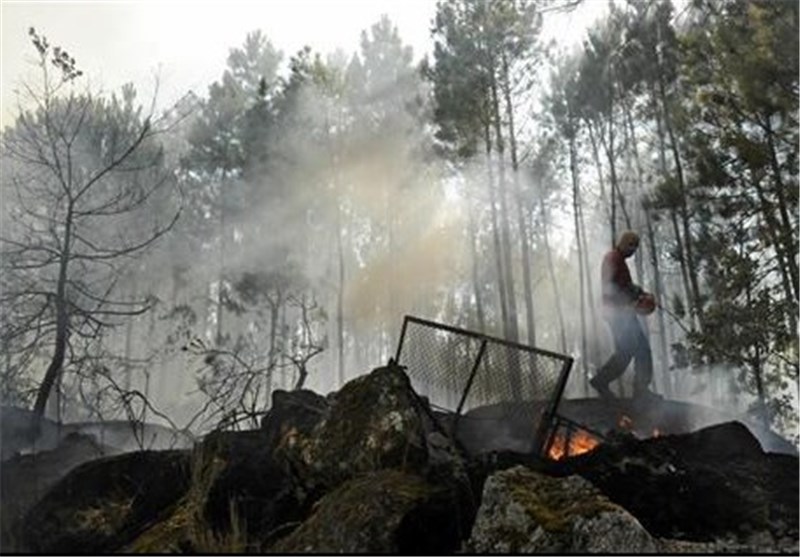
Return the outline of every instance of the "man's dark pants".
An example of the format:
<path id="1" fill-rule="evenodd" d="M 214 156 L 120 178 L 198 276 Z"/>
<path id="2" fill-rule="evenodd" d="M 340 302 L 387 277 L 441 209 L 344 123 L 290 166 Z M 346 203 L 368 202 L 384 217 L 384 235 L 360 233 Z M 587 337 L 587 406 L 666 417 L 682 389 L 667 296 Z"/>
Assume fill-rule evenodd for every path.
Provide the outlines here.
<path id="1" fill-rule="evenodd" d="M 642 393 L 647 390 L 652 377 L 653 371 L 652 357 L 649 342 L 634 311 L 617 310 L 608 312 L 606 318 L 613 336 L 616 351 L 600 369 L 595 377 L 594 382 L 599 384 L 606 385 L 620 377 L 625 371 L 630 361 L 634 358 L 634 394 Z"/>

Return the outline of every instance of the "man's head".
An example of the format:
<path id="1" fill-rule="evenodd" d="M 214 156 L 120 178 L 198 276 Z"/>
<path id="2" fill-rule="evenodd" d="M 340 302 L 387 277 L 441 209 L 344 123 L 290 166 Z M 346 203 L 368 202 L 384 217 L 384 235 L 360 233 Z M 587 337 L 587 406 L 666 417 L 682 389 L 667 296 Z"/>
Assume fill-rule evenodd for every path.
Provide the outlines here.
<path id="1" fill-rule="evenodd" d="M 625 230 L 619 237 L 616 248 L 625 258 L 627 258 L 634 254 L 639 245 L 639 236 L 634 232 L 630 230 Z"/>

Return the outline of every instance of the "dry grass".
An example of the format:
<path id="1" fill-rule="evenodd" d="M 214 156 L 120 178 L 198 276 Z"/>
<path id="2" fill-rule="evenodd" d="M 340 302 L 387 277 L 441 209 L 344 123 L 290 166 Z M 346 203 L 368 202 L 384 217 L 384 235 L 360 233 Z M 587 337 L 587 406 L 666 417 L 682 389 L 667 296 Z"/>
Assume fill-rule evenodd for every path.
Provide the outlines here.
<path id="1" fill-rule="evenodd" d="M 80 530 L 87 530 L 100 533 L 107 536 L 111 536 L 120 529 L 131 510 L 134 498 L 132 497 L 123 497 L 118 499 L 114 498 L 109 499 L 96 506 L 80 510 L 76 513 Z"/>
<path id="2" fill-rule="evenodd" d="M 246 524 L 238 515 L 237 506 L 233 500 L 229 500 L 229 514 L 231 529 L 217 535 L 203 520 L 194 522 L 189 529 L 189 538 L 194 550 L 200 553 L 222 554 L 229 553 L 246 553 L 250 545 L 247 535 Z"/>
<path id="3" fill-rule="evenodd" d="M 237 506 L 233 500 L 229 501 L 230 530 L 216 534 L 203 516 L 209 493 L 215 481 L 227 464 L 219 455 L 217 448 L 210 443 L 200 443 L 193 450 L 190 466 L 191 481 L 188 491 L 174 507 L 169 516 L 148 529 L 123 551 L 134 553 L 162 553 L 172 551 L 190 551 L 194 553 L 208 554 L 245 553 L 250 546 L 245 523 L 239 516 Z"/>

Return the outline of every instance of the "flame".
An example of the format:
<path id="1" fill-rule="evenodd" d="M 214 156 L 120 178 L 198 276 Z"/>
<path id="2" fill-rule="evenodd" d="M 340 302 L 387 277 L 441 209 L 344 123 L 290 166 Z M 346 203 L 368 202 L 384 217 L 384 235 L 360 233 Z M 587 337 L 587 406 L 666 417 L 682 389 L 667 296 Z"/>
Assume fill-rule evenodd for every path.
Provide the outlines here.
<path id="1" fill-rule="evenodd" d="M 566 456 L 574 456 L 588 452 L 595 448 L 599 443 L 597 439 L 584 431 L 579 430 L 572 433 L 569 440 L 569 446 L 566 448 L 566 435 L 562 433 L 558 433 L 555 437 L 548 451 L 548 456 L 554 460 L 560 460 Z"/>
<path id="2" fill-rule="evenodd" d="M 633 420 L 629 416 L 622 414 L 618 421 L 618 426 L 620 429 L 632 434 L 637 438 L 641 438 L 647 435 L 643 429 L 635 429 L 634 427 Z M 659 428 L 654 427 L 652 431 L 651 437 L 655 438 L 660 436 L 662 434 Z"/>

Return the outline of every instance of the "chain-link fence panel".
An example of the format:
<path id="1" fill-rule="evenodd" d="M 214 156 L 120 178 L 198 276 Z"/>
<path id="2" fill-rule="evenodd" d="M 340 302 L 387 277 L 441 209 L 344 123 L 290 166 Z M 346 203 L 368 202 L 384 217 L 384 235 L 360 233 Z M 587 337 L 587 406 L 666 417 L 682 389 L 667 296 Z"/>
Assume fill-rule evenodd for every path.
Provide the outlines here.
<path id="1" fill-rule="evenodd" d="M 482 343 L 482 339 L 472 334 L 464 334 L 456 329 L 443 326 L 434 327 L 416 318 L 406 317 L 404 324 L 396 359 L 401 365 L 405 366 L 413 388 L 420 395 L 426 397 L 433 409 L 445 412 L 455 412 L 465 391 Z"/>
<path id="2" fill-rule="evenodd" d="M 470 453 L 498 450 L 511 450 L 528 453 L 539 453 L 546 439 L 572 363 L 570 357 L 466 330 L 407 316 L 404 322 L 396 358 L 406 369 L 415 391 L 428 399 L 433 409 L 439 411 L 439 424 Z"/>

